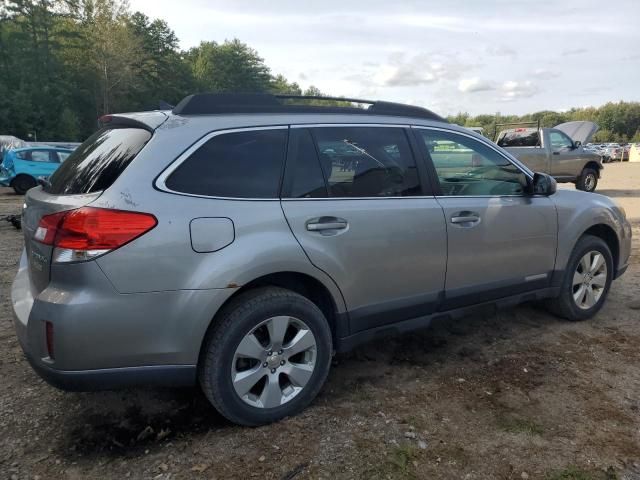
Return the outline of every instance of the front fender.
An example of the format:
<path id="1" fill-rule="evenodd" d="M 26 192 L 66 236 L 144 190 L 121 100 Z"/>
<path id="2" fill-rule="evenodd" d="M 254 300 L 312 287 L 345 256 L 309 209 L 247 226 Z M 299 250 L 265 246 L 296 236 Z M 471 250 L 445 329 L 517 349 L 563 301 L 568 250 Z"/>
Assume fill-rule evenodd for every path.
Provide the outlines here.
<path id="1" fill-rule="evenodd" d="M 610 198 L 599 194 L 567 190 L 559 190 L 551 198 L 556 205 L 558 217 L 558 247 L 556 259 L 556 271 L 564 271 L 573 250 L 578 240 L 592 227 L 602 225 L 609 227 L 615 234 L 618 242 L 618 262 L 616 266 L 616 271 L 622 269 L 628 262 L 631 245 L 631 228 L 621 211 Z"/>

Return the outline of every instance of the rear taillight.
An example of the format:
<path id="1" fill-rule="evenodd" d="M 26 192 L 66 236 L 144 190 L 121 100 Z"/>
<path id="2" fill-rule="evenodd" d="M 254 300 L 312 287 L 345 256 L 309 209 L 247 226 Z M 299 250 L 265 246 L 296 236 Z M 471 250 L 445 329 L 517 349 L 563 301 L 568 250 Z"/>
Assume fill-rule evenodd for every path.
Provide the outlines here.
<path id="1" fill-rule="evenodd" d="M 71 262 L 89 260 L 120 247 L 149 231 L 157 225 L 157 220 L 153 215 L 145 213 L 89 207 L 84 207 L 79 209 L 43 216 L 40 221 L 34 237 L 36 241 L 54 247 L 53 262 Z"/>

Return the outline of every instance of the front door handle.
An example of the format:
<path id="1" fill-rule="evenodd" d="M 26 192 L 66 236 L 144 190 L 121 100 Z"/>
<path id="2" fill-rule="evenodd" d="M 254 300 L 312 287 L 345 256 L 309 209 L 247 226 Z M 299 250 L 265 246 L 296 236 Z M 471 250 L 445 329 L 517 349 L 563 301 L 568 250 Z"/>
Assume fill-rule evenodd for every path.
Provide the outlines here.
<path id="1" fill-rule="evenodd" d="M 345 219 L 334 217 L 321 217 L 307 221 L 306 225 L 306 229 L 313 232 L 324 231 L 328 231 L 343 230 L 348 227 L 348 223 Z"/>
<path id="2" fill-rule="evenodd" d="M 477 212 L 463 211 L 453 214 L 450 220 L 452 224 L 458 225 L 462 227 L 468 227 L 476 225 L 480 223 L 481 219 L 480 215 Z"/>

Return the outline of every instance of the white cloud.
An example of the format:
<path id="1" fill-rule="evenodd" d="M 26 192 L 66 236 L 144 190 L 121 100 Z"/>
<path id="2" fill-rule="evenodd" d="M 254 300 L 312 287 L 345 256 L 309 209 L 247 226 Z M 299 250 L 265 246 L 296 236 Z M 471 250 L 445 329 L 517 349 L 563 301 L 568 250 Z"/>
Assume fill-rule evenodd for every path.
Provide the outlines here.
<path id="1" fill-rule="evenodd" d="M 475 65 L 465 64 L 457 60 L 455 55 L 444 56 L 440 54 L 429 55 L 424 53 L 409 57 L 403 52 L 396 52 L 389 56 L 387 63 L 379 67 L 373 78 L 374 83 L 380 86 L 395 87 L 417 86 L 430 84 L 439 81 L 450 81 L 459 78 L 462 73 L 476 67 Z"/>
<path id="2" fill-rule="evenodd" d="M 494 46 L 493 45 L 486 48 L 488 54 L 496 56 L 502 56 L 513 57 L 517 56 L 517 51 L 512 48 L 505 45 Z"/>
<path id="3" fill-rule="evenodd" d="M 502 100 L 507 101 L 511 101 L 523 98 L 531 97 L 535 95 L 539 92 L 539 88 L 530 81 L 515 81 L 511 80 L 503 83 L 501 88 L 502 92 Z"/>
<path id="4" fill-rule="evenodd" d="M 561 55 L 563 56 L 580 55 L 588 52 L 589 51 L 585 48 L 580 47 L 582 48 L 567 49 L 563 51 L 562 51 Z"/>
<path id="5" fill-rule="evenodd" d="M 398 2 L 390 13 L 388 0 L 326 0 L 319 2 L 248 0 L 129 0 L 133 10 L 140 10 L 151 17 L 165 19 L 178 36 L 182 48 L 194 47 L 202 40 L 222 41 L 236 37 L 258 51 L 272 71 L 306 87 L 313 84 L 328 94 L 396 101 L 412 99 L 443 114 L 468 111 L 472 114 L 500 111 L 505 114 L 534 112 L 556 107 L 587 104 L 600 105 L 612 100 L 639 101 L 640 97 L 637 81 L 640 76 L 640 64 L 638 60 L 640 0 L 608 0 L 606 16 L 595 0 L 543 1 L 544 8 L 523 8 L 522 2 L 502 0 L 456 0 L 452 2 Z M 611 82 L 611 69 L 602 68 L 597 59 L 615 59 L 615 82 Z"/>
<path id="6" fill-rule="evenodd" d="M 569 23 L 564 17 L 552 18 L 548 15 L 536 18 L 535 16 L 515 18 L 511 17 L 508 22 L 496 16 L 471 16 L 453 15 L 445 16 L 422 14 L 408 15 L 402 14 L 385 16 L 386 21 L 401 25 L 442 30 L 456 33 L 491 32 L 534 32 L 538 33 L 549 32 L 577 33 L 622 34 L 628 33 L 625 28 L 617 28 L 612 21 L 603 21 L 596 23 L 585 24 L 576 22 Z"/>
<path id="7" fill-rule="evenodd" d="M 471 78 L 461 79 L 458 85 L 458 90 L 463 93 L 472 92 L 477 92 L 493 90 L 494 88 L 493 84 L 487 81 L 481 79 L 477 77 L 473 77 Z"/>
<path id="8" fill-rule="evenodd" d="M 547 69 L 543 68 L 539 68 L 534 70 L 531 74 L 533 77 L 541 79 L 550 79 L 560 77 L 560 73 L 556 71 L 551 71 Z"/>
<path id="9" fill-rule="evenodd" d="M 433 72 L 426 69 L 415 68 L 411 65 L 405 64 L 403 65 L 383 65 L 379 70 L 374 77 L 374 82 L 381 86 L 415 86 L 424 85 L 436 81 L 436 76 Z"/>

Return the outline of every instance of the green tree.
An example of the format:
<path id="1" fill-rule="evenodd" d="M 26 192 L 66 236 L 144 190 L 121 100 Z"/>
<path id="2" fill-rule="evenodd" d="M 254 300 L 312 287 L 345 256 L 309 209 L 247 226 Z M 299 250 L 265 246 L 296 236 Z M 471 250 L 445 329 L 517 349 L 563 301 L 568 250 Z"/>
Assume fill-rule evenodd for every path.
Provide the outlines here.
<path id="1" fill-rule="evenodd" d="M 59 123 L 59 129 L 56 136 L 62 139 L 70 141 L 76 141 L 80 140 L 80 131 L 79 120 L 76 114 L 70 109 L 65 107 L 60 114 Z"/>
<path id="2" fill-rule="evenodd" d="M 281 75 L 274 75 L 257 52 L 237 39 L 221 43 L 205 42 L 187 51 L 180 51 L 178 39 L 165 20 L 150 18 L 139 12 L 131 13 L 126 0 L 3 0 L 0 4 L 0 134 L 11 134 L 27 139 L 32 133 L 45 140 L 72 140 L 87 137 L 96 127 L 96 118 L 105 113 L 157 108 L 160 100 L 175 103 L 185 96 L 198 91 L 275 93 L 324 97 L 324 93 L 314 85 L 305 89 Z M 592 120 L 602 127 L 594 139 L 598 141 L 640 141 L 640 102 L 611 102 L 600 107 L 576 108 L 565 112 L 541 111 L 523 115 L 471 115 L 462 111 L 449 120 L 465 126 L 483 126 L 486 135 L 492 138 L 495 123 L 538 121 L 547 128 L 569 120 Z M 305 104 L 331 106 L 358 106 L 340 99 L 309 100 Z"/>
<path id="3" fill-rule="evenodd" d="M 187 60 L 191 66 L 196 85 L 201 91 L 222 92 L 266 93 L 270 91 L 272 80 L 269 68 L 265 64 L 263 59 L 252 49 L 237 39 L 219 44 L 212 42 L 203 42 L 197 47 L 192 48 L 186 55 Z"/>
<path id="4" fill-rule="evenodd" d="M 127 85 L 137 82 L 143 57 L 141 39 L 135 35 L 129 24 L 129 19 L 126 2 L 118 0 L 84 0 L 83 32 L 88 49 L 85 54 L 85 59 L 90 66 L 95 84 L 94 93 L 98 114 L 109 113 L 121 110 L 125 105 Z"/>
<path id="5" fill-rule="evenodd" d="M 297 95 L 301 95 L 302 91 L 301 87 L 295 82 L 290 83 L 283 75 L 279 74 L 272 79 L 271 84 L 270 91 L 276 94 Z"/>
<path id="6" fill-rule="evenodd" d="M 141 54 L 141 61 L 137 80 L 133 85 L 127 102 L 135 109 L 158 108 L 159 101 L 164 101 L 175 104 L 189 92 L 194 90 L 194 82 L 189 66 L 178 49 L 178 39 L 173 31 L 164 20 L 151 20 L 144 14 L 137 12 L 130 17 L 129 22 L 134 35 L 140 40 Z"/>

